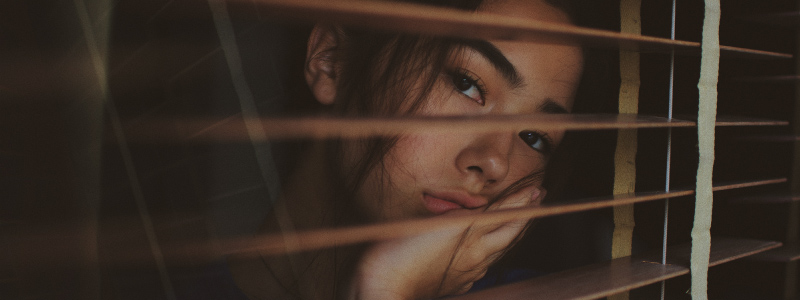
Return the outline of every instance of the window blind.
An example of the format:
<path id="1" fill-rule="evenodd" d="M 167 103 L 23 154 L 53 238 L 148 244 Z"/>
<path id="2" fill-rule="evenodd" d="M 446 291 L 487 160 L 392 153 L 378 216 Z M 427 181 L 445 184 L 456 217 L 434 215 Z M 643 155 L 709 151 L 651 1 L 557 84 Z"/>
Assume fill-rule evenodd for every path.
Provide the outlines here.
<path id="1" fill-rule="evenodd" d="M 604 297 L 637 288 L 629 296 L 653 295 L 651 284 L 668 279 L 666 297 L 682 297 L 674 292 L 686 288 L 688 259 L 697 155 L 697 93 L 701 48 L 702 5 L 677 3 L 677 41 L 663 34 L 669 4 L 645 4 L 642 8 L 642 35 L 576 26 L 560 26 L 415 5 L 367 1 L 269 1 L 134 1 L 39 4 L 8 3 L 6 12 L 17 12 L 7 28 L 23 45 L 12 50 L 13 66 L 23 77 L 3 83 L 8 128 L 23 128 L 24 137 L 10 134 L 2 153 L 12 172 L 19 171 L 29 175 L 5 184 L 14 200 L 6 211 L 4 235 L 14 261 L 7 268 L 24 276 L 3 275 L 12 296 L 22 296 L 76 268 L 84 271 L 74 279 L 80 288 L 53 288 L 53 295 L 77 294 L 91 298 L 133 291 L 144 297 L 173 298 L 183 279 L 177 274 L 221 255 L 256 249 L 269 253 L 317 249 L 406 236 L 448 226 L 546 217 L 633 204 L 637 221 L 632 234 L 657 255 L 635 249 L 633 256 L 598 262 L 526 281 L 462 296 L 466 298 L 525 297 L 584 299 Z M 260 194 L 274 200 L 280 189 L 263 178 L 267 167 L 285 173 L 274 144 L 304 138 L 363 137 L 420 131 L 505 130 L 524 126 L 564 129 L 599 138 L 606 149 L 617 130 L 638 129 L 635 194 L 614 195 L 608 184 L 578 197 L 536 207 L 435 219 L 426 219 L 250 237 L 258 228 L 259 213 L 254 212 L 232 223 L 243 207 L 267 209 Z M 618 114 L 614 108 L 560 116 L 526 116 L 371 118 L 294 117 L 273 112 L 294 109 L 271 99 L 286 96 L 276 72 L 289 67 L 278 41 L 295 39 L 291 30 L 276 29 L 275 24 L 308 24 L 319 20 L 393 31 L 460 37 L 554 43 L 580 43 L 601 52 L 623 50 L 641 53 L 641 87 L 639 115 Z M 723 3 L 718 116 L 715 124 L 717 135 L 714 180 L 714 232 L 727 236 L 711 240 L 710 265 L 731 261 L 728 274 L 709 273 L 710 296 L 725 297 L 714 287 L 732 288 L 724 281 L 745 282 L 760 296 L 774 292 L 775 282 L 763 283 L 740 270 L 769 270 L 767 277 L 780 281 L 780 297 L 796 297 L 797 181 L 797 104 L 792 62 L 795 44 L 758 34 L 755 28 L 793 37 L 797 29 L 764 24 L 767 14 L 797 9 L 792 2 L 761 6 Z M 675 52 L 675 117 L 665 117 L 669 56 Z M 671 186 L 663 190 L 664 149 L 668 134 L 673 139 Z M 40 192 L 16 183 L 63 181 L 70 177 L 79 179 Z M 664 199 L 671 199 L 669 235 L 663 238 L 660 229 Z M 37 279 L 39 271 L 23 271 L 24 261 L 56 275 Z M 668 241 L 667 264 L 660 264 L 661 237 Z M 135 278 L 130 281 L 104 282 L 98 274 Z M 30 142 L 27 138 L 57 127 L 69 140 L 50 132 Z M 601 0 L 607 11 L 618 10 L 620 3 Z M 584 158 L 611 161 L 614 153 Z M 77 68 L 86 78 L 68 80 Z M 79 242 L 62 242 L 59 237 L 77 237 Z M 55 75 L 38 76 L 35 66 Z M 272 70 L 262 73 L 250 63 Z M 785 75 L 778 84 L 767 79 Z M 54 15 L 59 22 L 41 20 Z M 46 174 L 48 169 L 60 170 L 59 174 Z M 57 46 L 74 50 L 42 49 Z M 66 145 L 70 151 L 54 150 Z"/>

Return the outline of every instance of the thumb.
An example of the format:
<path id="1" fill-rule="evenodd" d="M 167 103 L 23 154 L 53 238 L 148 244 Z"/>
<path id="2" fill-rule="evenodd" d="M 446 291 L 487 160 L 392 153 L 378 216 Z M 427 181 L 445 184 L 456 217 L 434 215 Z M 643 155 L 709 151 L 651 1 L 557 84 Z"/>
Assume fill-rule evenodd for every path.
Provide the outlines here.
<path id="1" fill-rule="evenodd" d="M 499 200 L 497 205 L 495 205 L 493 209 L 506 209 L 517 208 L 533 204 L 539 205 L 547 192 L 543 189 L 535 186 L 530 186 L 522 189 L 518 191 Z"/>

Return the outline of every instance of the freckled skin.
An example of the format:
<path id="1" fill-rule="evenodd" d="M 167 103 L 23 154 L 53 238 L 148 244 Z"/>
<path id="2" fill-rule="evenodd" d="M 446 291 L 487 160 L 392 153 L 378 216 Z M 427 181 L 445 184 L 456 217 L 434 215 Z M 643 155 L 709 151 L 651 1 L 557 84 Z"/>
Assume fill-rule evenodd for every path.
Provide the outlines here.
<path id="1" fill-rule="evenodd" d="M 396 220 L 432 215 L 422 203 L 423 193 L 430 192 L 459 190 L 478 196 L 491 198 L 514 182 L 535 171 L 543 170 L 548 156 L 534 150 L 519 137 L 517 132 L 503 132 L 481 133 L 460 132 L 449 134 L 416 134 L 402 137 L 385 157 L 385 174 L 391 179 L 390 184 L 379 181 L 381 169 L 373 169 L 358 194 L 361 207 L 376 220 Z M 582 69 L 582 56 L 579 47 L 502 41 L 490 41 L 514 66 L 522 79 L 521 84 L 515 87 L 510 86 L 503 76 L 479 53 L 468 48 L 452 57 L 451 66 L 466 69 L 479 76 L 486 89 L 485 102 L 482 106 L 458 91 L 447 78 L 440 80 L 426 100 L 427 105 L 417 113 L 423 115 L 469 115 L 542 113 L 541 105 L 548 99 L 569 110 L 572 105 L 573 97 Z M 564 13 L 540 1 L 493 1 L 479 10 L 486 12 L 563 23 L 569 21 Z M 563 131 L 547 131 L 547 135 L 551 138 L 555 148 L 563 135 Z"/>

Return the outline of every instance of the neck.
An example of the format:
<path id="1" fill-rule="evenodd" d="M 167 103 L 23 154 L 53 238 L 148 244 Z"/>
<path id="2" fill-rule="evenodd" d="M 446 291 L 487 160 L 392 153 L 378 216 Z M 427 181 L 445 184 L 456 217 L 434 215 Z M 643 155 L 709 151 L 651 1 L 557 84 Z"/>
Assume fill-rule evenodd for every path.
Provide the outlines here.
<path id="1" fill-rule="evenodd" d="M 338 248 L 298 252 L 282 255 L 263 255 L 259 253 L 250 253 L 229 257 L 230 268 L 235 280 L 244 293 L 251 298 L 268 298 L 332 299 L 340 292 L 336 290 L 337 280 L 347 277 L 348 262 L 358 252 L 352 248 Z M 282 197 L 276 204 L 265 221 L 262 232 L 266 234 L 277 234 L 333 227 L 339 225 L 335 195 L 341 194 L 340 190 L 334 186 L 331 179 L 334 175 L 327 163 L 327 157 L 324 145 L 317 141 L 301 158 L 296 169 L 286 183 Z"/>

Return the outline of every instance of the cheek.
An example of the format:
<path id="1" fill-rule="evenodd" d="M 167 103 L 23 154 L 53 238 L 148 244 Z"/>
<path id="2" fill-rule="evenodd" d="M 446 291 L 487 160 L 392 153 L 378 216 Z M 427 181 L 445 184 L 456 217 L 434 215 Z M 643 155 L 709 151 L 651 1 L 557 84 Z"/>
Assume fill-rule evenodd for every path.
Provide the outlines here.
<path id="1" fill-rule="evenodd" d="M 443 175 L 444 168 L 455 158 L 451 151 L 455 141 L 449 140 L 447 136 L 441 135 L 415 135 L 402 137 L 389 152 L 385 161 L 388 174 L 394 182 L 396 177 L 398 181 L 402 180 L 405 184 L 414 183 L 419 184 L 431 181 Z"/>
<path id="2" fill-rule="evenodd" d="M 448 142 L 442 141 L 443 137 L 436 135 L 415 135 L 401 137 L 383 159 L 383 167 L 378 166 L 369 172 L 358 192 L 359 204 L 371 219 L 378 221 L 398 220 L 421 216 L 426 212 L 421 201 L 422 191 L 426 188 L 434 187 L 449 175 L 446 169 L 452 159 L 448 160 L 447 149 Z"/>
<path id="3" fill-rule="evenodd" d="M 542 172 L 544 171 L 547 161 L 543 155 L 531 149 L 526 145 L 524 145 L 513 151 L 509 158 L 509 165 L 508 182 L 511 183 L 515 182 L 533 173 Z M 541 179 L 537 179 L 536 184 L 537 185 L 541 184 Z"/>

